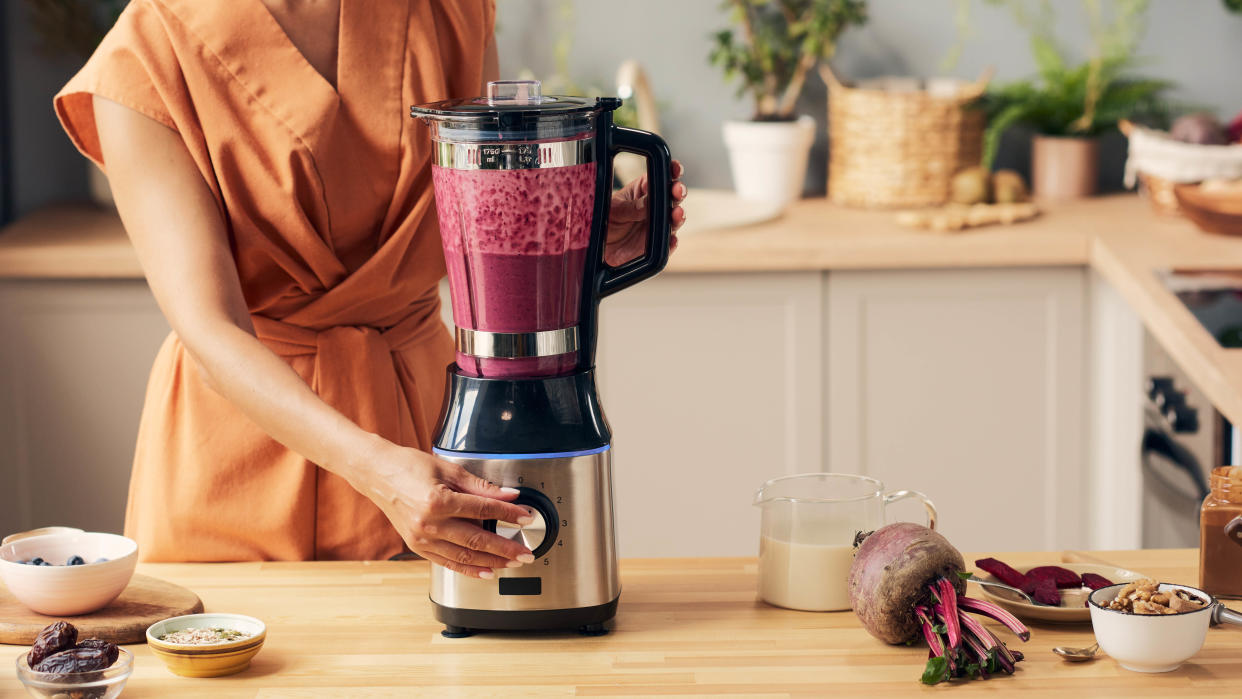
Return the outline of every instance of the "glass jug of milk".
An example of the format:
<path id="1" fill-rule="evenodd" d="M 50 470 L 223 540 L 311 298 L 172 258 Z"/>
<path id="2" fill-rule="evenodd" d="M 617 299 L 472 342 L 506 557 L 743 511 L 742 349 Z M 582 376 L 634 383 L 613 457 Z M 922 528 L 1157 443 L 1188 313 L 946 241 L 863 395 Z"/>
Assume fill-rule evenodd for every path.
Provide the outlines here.
<path id="1" fill-rule="evenodd" d="M 909 490 L 885 492 L 883 482 L 861 475 L 826 473 L 812 473 L 775 478 L 764 483 L 755 495 L 754 504 L 762 509 L 758 574 L 760 599 L 776 606 L 809 611 L 833 611 L 850 609 L 850 605 L 846 581 L 853 558 L 855 536 L 873 531 L 885 525 L 885 509 L 888 504 L 907 498 L 921 499 L 927 513 L 927 526 L 934 529 L 937 516 L 935 507 L 925 494 Z"/>

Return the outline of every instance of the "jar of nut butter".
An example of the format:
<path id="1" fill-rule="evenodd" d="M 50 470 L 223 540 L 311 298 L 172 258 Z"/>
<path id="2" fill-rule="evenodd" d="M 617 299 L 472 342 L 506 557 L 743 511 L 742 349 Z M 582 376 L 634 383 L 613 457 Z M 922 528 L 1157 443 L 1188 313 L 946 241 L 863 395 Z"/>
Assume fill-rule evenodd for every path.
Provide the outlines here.
<path id="1" fill-rule="evenodd" d="M 1229 598 L 1242 598 L 1242 466 L 1224 466 L 1213 469 L 1210 480 L 1210 493 L 1201 506 L 1200 588 L 1215 596 Z"/>

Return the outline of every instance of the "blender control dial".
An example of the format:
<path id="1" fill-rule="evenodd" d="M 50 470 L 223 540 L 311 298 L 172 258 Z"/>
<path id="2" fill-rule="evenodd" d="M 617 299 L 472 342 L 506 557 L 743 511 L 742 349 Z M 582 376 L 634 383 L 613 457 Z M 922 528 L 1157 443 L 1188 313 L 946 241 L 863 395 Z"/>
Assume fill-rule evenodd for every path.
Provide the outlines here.
<path id="1" fill-rule="evenodd" d="M 557 512 L 551 500 L 541 492 L 532 488 L 520 487 L 518 496 L 512 503 L 529 508 L 534 516 L 534 521 L 523 526 L 513 523 L 494 520 L 487 520 L 484 524 L 484 528 L 503 537 L 521 543 L 531 550 L 536 559 L 543 556 L 556 542 L 559 531 L 559 521 Z"/>

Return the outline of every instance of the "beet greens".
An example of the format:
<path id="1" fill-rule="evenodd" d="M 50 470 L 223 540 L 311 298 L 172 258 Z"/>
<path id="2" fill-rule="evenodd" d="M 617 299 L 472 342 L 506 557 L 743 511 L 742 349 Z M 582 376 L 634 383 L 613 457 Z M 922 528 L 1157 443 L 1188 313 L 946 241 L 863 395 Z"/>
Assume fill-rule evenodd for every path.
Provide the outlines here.
<path id="1" fill-rule="evenodd" d="M 934 684 L 962 677 L 989 679 L 990 675 L 1002 672 L 1012 675 L 1016 663 L 1024 658 L 1020 652 L 1012 651 L 993 633 L 967 612 L 978 613 L 999 622 L 1024 641 L 1029 639 L 1030 631 L 1013 615 L 994 604 L 959 594 L 951 581 L 940 576 L 927 587 L 931 604 L 919 605 L 914 610 L 922 629 L 922 634 L 930 649 L 928 661 L 921 679 L 924 684 Z"/>

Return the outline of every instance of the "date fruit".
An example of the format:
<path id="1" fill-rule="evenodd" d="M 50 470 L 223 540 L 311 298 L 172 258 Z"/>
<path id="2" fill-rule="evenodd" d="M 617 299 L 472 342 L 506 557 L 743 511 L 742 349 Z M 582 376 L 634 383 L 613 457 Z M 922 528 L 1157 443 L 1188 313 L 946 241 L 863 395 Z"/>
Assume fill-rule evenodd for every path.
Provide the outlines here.
<path id="1" fill-rule="evenodd" d="M 77 629 L 71 624 L 64 621 L 58 621 L 46 627 L 39 633 L 27 655 L 28 665 L 33 669 L 49 656 L 74 646 L 77 639 Z"/>
<path id="2" fill-rule="evenodd" d="M 99 648 L 71 648 L 51 655 L 43 659 L 34 669 L 39 672 L 50 673 L 77 673 L 98 671 L 106 668 L 113 663 L 109 660 L 109 651 Z"/>
<path id="3" fill-rule="evenodd" d="M 119 659 L 119 647 L 114 643 L 97 638 L 91 638 L 80 641 L 76 645 L 77 649 L 90 648 L 103 650 L 107 653 L 108 665 L 109 667 Z"/>

